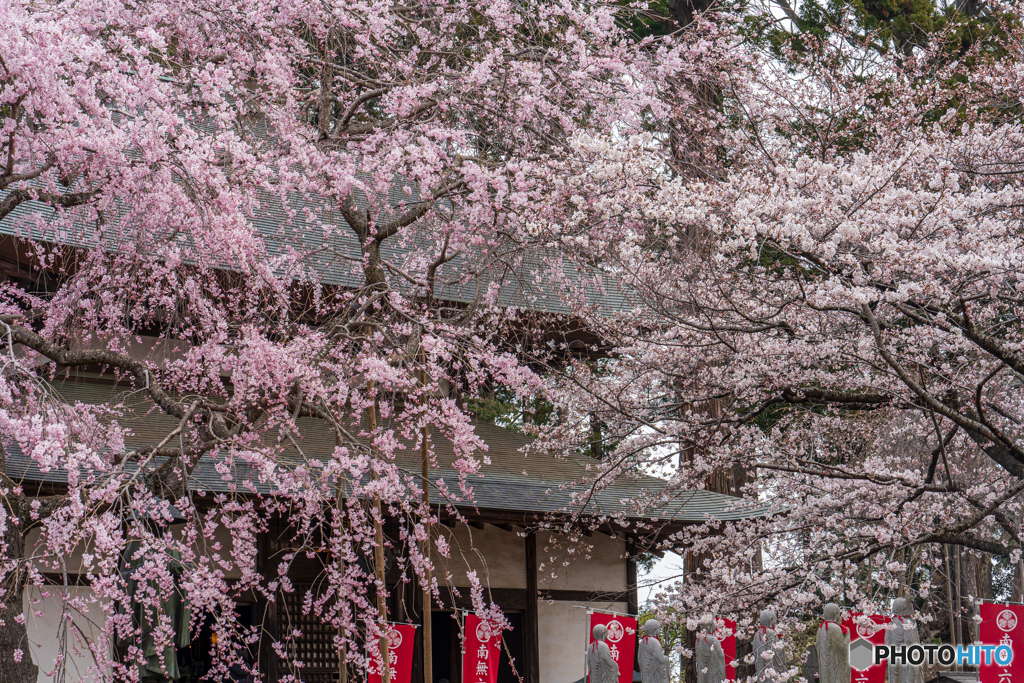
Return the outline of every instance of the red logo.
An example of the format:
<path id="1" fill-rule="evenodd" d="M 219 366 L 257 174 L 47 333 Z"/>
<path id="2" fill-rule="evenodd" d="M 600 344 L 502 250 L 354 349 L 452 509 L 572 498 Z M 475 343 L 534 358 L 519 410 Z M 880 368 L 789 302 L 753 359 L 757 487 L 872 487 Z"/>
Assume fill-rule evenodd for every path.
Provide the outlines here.
<path id="1" fill-rule="evenodd" d="M 479 642 L 486 642 L 490 640 L 493 634 L 489 624 L 482 620 L 477 626 L 476 631 L 476 636 Z"/>
<path id="2" fill-rule="evenodd" d="M 621 640 L 624 634 L 624 629 L 621 623 L 615 619 L 607 623 L 607 639 L 612 642 L 617 642 Z"/>

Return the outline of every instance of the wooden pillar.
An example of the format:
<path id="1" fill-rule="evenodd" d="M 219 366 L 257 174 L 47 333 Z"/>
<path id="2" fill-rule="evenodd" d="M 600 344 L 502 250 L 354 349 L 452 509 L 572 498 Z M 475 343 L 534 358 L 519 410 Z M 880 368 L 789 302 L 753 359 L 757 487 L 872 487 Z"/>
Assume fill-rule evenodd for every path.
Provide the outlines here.
<path id="1" fill-rule="evenodd" d="M 379 494 L 375 494 L 372 503 L 375 514 L 374 525 L 374 569 L 375 583 L 377 587 L 376 594 L 377 617 L 379 630 L 386 634 L 388 615 L 387 605 L 384 545 L 385 541 L 382 523 L 383 515 L 382 502 Z M 386 637 L 379 637 L 379 652 L 382 662 L 382 683 L 391 683 L 391 667 L 389 659 L 388 641 Z M 376 397 L 367 409 L 370 444 L 371 458 L 375 460 L 378 455 L 373 441 L 377 425 Z M 367 384 L 367 395 L 374 396 L 374 383 L 371 379 Z M 378 477 L 377 471 L 371 468 L 371 477 L 376 481 Z"/>
<path id="2" fill-rule="evenodd" d="M 262 592 L 257 591 L 257 614 L 262 617 L 262 629 L 258 647 L 258 665 L 263 680 L 269 683 L 278 683 L 278 658 L 272 644 L 278 637 L 278 624 L 277 601 L 267 599 Z M 258 570 L 267 582 L 277 577 L 277 568 L 274 564 L 274 538 L 277 528 L 271 523 L 270 530 L 259 534 L 257 538 L 257 562 Z"/>
<path id="3" fill-rule="evenodd" d="M 417 636 L 414 641 L 412 672 L 411 680 L 415 683 L 421 681 L 424 683 L 432 683 L 426 677 L 423 666 L 423 645 L 422 628 L 417 630 Z M 422 593 L 415 578 L 415 572 L 412 572 L 413 577 L 410 601 L 412 612 L 411 622 L 420 622 L 422 625 Z"/>
<path id="4" fill-rule="evenodd" d="M 462 682 L 463 638 L 459 623 L 464 627 L 464 619 L 460 621 L 455 615 L 448 614 L 447 617 L 453 619 L 453 623 L 449 625 L 451 630 L 450 645 L 450 663 L 451 681 L 458 682 Z"/>
<path id="5" fill-rule="evenodd" d="M 638 580 L 637 563 L 635 555 L 635 543 L 629 538 L 627 545 L 626 576 L 628 614 L 639 616 L 638 593 Z M 639 670 L 639 648 L 634 646 L 634 650 L 633 671 Z"/>
<path id="6" fill-rule="evenodd" d="M 523 635 L 524 673 L 524 683 L 539 683 L 539 629 L 538 606 L 538 578 L 537 537 L 535 533 L 528 532 L 525 540 L 526 578 L 527 593 L 524 617 Z"/>
<path id="7" fill-rule="evenodd" d="M 685 632 L 684 647 L 692 653 L 689 657 L 681 662 L 681 666 L 685 683 L 696 683 L 697 679 L 695 649 L 696 651 L 696 630 L 687 628 Z M 687 551 L 684 562 L 685 568 L 684 581 L 688 583 L 700 581 L 703 570 L 703 560 L 705 555 Z"/>
<path id="8" fill-rule="evenodd" d="M 431 591 L 431 570 L 427 569 L 420 597 L 421 609 L 421 633 L 422 649 L 421 662 L 424 683 L 433 683 L 433 663 L 432 613 L 433 597 Z M 429 442 L 430 427 L 425 422 L 421 431 L 421 484 L 423 488 L 422 500 L 424 508 L 428 515 L 423 521 L 426 528 L 426 539 L 420 552 L 429 559 L 431 555 L 432 545 L 432 537 L 429 514 L 430 506 L 430 475 Z M 419 356 L 421 364 L 420 385 L 425 390 L 427 380 L 425 351 L 421 346 Z"/>

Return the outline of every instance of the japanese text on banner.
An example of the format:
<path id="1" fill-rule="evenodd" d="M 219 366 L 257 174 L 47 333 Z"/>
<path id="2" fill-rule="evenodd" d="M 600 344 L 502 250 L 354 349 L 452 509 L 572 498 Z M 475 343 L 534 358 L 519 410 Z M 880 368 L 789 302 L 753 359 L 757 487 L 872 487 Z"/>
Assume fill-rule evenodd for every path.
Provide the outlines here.
<path id="1" fill-rule="evenodd" d="M 1024 606 L 987 603 L 982 603 L 980 609 L 981 623 L 979 627 L 979 637 L 982 645 L 1008 645 L 1012 648 L 1013 658 L 1009 665 L 1003 666 L 993 663 L 980 663 L 980 683 L 1024 683 Z"/>
<path id="2" fill-rule="evenodd" d="M 885 645 L 886 626 L 890 621 L 890 617 L 882 615 L 870 615 L 873 625 L 858 623 L 863 615 L 859 613 L 852 613 L 849 618 L 843 621 L 842 625 L 850 636 L 851 645 L 861 638 L 875 645 Z M 883 662 L 861 671 L 851 666 L 851 683 L 885 683 L 886 679 L 887 663 Z"/>
<path id="3" fill-rule="evenodd" d="M 736 639 L 735 635 L 736 627 L 736 622 L 728 619 L 723 619 L 728 635 L 721 638 L 721 643 L 724 655 L 726 666 L 726 677 L 728 681 L 736 682 Z M 717 634 L 721 636 L 722 632 Z"/>
<path id="4" fill-rule="evenodd" d="M 500 656 L 501 637 L 499 632 L 488 622 L 481 619 L 473 614 L 467 614 L 465 620 L 463 647 L 463 662 L 462 677 L 463 683 L 496 683 L 497 679 Z"/>
<path id="5" fill-rule="evenodd" d="M 390 624 L 387 636 L 388 642 L 388 664 L 390 671 L 390 679 L 392 683 L 411 683 L 412 668 L 416 625 L 408 624 Z M 375 644 L 369 654 L 368 683 L 381 683 L 380 660 L 379 648 Z"/>
<path id="6" fill-rule="evenodd" d="M 593 642 L 593 627 L 599 624 L 606 626 L 607 630 L 606 642 L 609 647 L 612 658 L 618 664 L 619 674 L 619 683 L 632 683 L 633 677 L 633 666 L 636 643 L 637 620 L 632 617 L 592 611 L 588 631 L 588 645 Z"/>

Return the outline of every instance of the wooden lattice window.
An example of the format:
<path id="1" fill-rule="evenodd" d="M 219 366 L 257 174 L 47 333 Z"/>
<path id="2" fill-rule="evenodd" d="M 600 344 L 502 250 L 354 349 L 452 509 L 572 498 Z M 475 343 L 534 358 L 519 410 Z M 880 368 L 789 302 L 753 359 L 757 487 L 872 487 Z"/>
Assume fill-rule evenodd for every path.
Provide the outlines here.
<path id="1" fill-rule="evenodd" d="M 314 614 L 303 614 L 303 605 L 307 592 L 312 589 L 311 585 L 295 584 L 293 592 L 280 593 L 278 607 L 278 632 L 289 658 L 279 660 L 279 677 L 290 674 L 298 676 L 304 683 L 332 683 L 338 679 L 339 657 L 332 642 L 337 631 Z M 297 637 L 293 636 L 296 629 L 302 634 Z M 294 666 L 297 661 L 302 663 L 301 667 Z"/>

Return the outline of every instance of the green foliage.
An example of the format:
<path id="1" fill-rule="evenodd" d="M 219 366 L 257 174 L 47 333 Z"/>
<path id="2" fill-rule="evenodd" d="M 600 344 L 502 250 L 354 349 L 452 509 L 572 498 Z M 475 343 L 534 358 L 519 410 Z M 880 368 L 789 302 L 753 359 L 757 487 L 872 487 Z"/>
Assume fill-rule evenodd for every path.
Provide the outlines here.
<path id="1" fill-rule="evenodd" d="M 481 421 L 492 422 L 509 430 L 524 433 L 524 425 L 544 426 L 552 423 L 555 418 L 554 404 L 538 396 L 522 400 L 506 387 L 498 386 L 491 397 L 468 400 L 468 407 Z"/>
<path id="2" fill-rule="evenodd" d="M 686 637 L 685 614 L 672 609 L 666 616 L 669 618 L 659 620 L 662 624 L 662 632 L 660 637 L 665 653 L 669 655 L 674 667 L 678 667 L 678 657 L 674 656 L 675 648 L 684 646 Z M 643 625 L 647 620 L 658 617 L 649 606 L 643 606 L 637 619 L 641 634 Z"/>
<path id="3" fill-rule="evenodd" d="M 932 33 L 940 27 L 941 12 L 932 0 L 808 0 L 798 3 L 790 3 L 784 0 L 777 5 L 784 10 L 785 20 L 780 22 L 771 4 L 762 13 L 749 16 L 744 24 L 748 35 L 754 42 L 770 47 L 781 56 L 786 48 L 797 54 L 806 54 L 809 46 L 818 39 L 839 33 L 878 51 L 894 50 L 907 55 L 912 47 L 927 45 Z"/>
<path id="4" fill-rule="evenodd" d="M 772 431 L 783 419 L 789 415 L 792 409 L 790 405 L 780 402 L 776 402 L 764 409 L 754 420 L 754 424 L 766 435 L 770 435 Z"/>
<path id="5" fill-rule="evenodd" d="M 628 0 L 617 0 L 616 4 L 624 9 L 619 12 L 618 24 L 638 39 L 654 36 L 660 36 L 672 33 L 677 27 L 672 18 L 668 0 L 654 0 L 642 8 L 635 8 L 635 3 Z"/>
<path id="6" fill-rule="evenodd" d="M 939 16 L 933 0 L 855 0 L 851 4 L 857 21 L 864 30 L 876 35 L 886 47 L 893 47 L 903 54 L 914 46 L 927 44 L 931 32 L 935 30 Z"/>
<path id="7" fill-rule="evenodd" d="M 993 556 L 992 579 L 992 584 L 994 597 L 997 602 L 1004 602 L 1012 600 L 1014 592 L 1015 574 L 1015 568 L 1008 558 L 1000 556 Z"/>

